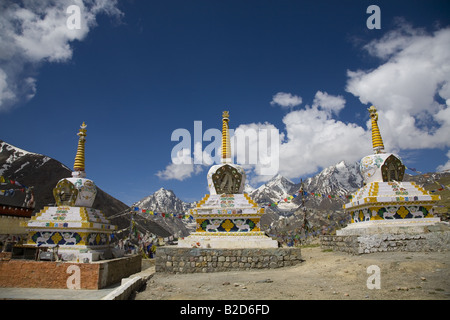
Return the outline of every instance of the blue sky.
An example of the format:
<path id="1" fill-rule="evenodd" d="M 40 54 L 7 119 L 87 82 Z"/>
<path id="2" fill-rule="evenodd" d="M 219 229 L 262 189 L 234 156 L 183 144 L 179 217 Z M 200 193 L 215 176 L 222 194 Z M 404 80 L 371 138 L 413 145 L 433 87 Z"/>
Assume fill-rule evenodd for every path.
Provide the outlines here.
<path id="1" fill-rule="evenodd" d="M 129 205 L 163 187 L 174 191 L 183 201 L 197 201 L 207 192 L 207 165 L 195 165 L 171 172 L 171 151 L 178 143 L 170 139 L 174 129 L 183 128 L 194 134 L 194 121 L 202 121 L 203 131 L 212 128 L 221 129 L 221 111 L 230 110 L 230 127 L 277 128 L 281 136 L 279 173 L 296 182 L 342 160 L 357 161 L 371 152 L 368 107 L 374 103 L 380 112 L 380 127 L 387 151 L 399 153 L 407 166 L 424 172 L 450 169 L 450 75 L 449 58 L 450 18 L 448 1 L 185 1 L 96 1 L 66 0 L 57 2 L 45 1 L 6 2 L 0 5 L 3 27 L 0 33 L 0 139 L 26 150 L 44 154 L 72 167 L 77 145 L 77 131 L 83 121 L 87 123 L 86 173 L 99 187 Z M 82 25 L 79 30 L 68 30 L 66 8 L 73 3 L 81 8 Z M 366 13 L 367 6 L 377 4 L 381 11 L 381 29 L 368 29 L 366 23 L 371 14 Z M 255 187 L 271 178 L 258 176 L 256 168 L 248 167 L 249 182 Z M 203 141 L 203 149 L 210 143 Z"/>

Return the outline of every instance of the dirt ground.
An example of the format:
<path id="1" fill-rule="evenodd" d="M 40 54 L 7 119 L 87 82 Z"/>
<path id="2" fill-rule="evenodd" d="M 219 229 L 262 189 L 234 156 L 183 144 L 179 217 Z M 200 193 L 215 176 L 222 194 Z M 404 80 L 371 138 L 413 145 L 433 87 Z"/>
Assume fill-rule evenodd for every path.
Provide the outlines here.
<path id="1" fill-rule="evenodd" d="M 303 263 L 286 268 L 245 271 L 190 274 L 171 274 L 157 273 L 148 281 L 145 289 L 134 296 L 136 300 L 281 300 L 348 300 L 371 300 L 375 299 L 400 300 L 419 299 L 450 300 L 450 252 L 388 252 L 358 255 L 352 255 L 344 253 L 324 251 L 319 247 L 302 248 Z M 372 271 L 367 267 L 375 265 L 379 267 L 379 273 Z M 367 282 L 371 286 L 375 288 L 369 290 Z M 380 288 L 376 288 L 378 283 Z"/>

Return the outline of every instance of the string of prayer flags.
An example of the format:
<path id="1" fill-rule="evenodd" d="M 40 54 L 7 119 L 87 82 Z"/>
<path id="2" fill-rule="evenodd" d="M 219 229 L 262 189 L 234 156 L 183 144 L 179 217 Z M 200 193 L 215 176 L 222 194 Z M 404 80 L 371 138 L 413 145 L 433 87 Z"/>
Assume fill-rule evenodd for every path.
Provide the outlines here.
<path id="1" fill-rule="evenodd" d="M 441 188 L 436 189 L 428 191 L 431 193 L 439 192 L 440 191 L 444 191 L 442 190 L 446 189 L 450 190 L 450 187 L 448 186 L 446 186 L 442 184 L 440 184 Z"/>
<path id="2" fill-rule="evenodd" d="M 12 189 L 4 189 L 0 190 L 0 196 L 8 196 L 12 197 L 16 195 L 16 191 L 21 191 L 22 193 L 25 192 L 26 189 L 24 188 L 18 188 L 14 189 L 10 188 Z"/>
<path id="3" fill-rule="evenodd" d="M 0 183 L 1 185 L 5 185 L 9 184 L 17 186 L 24 189 L 28 189 L 28 187 L 20 183 L 19 181 L 5 178 L 4 176 L 0 176 Z"/>
<path id="4" fill-rule="evenodd" d="M 170 217 L 182 219 L 192 219 L 194 218 L 190 215 L 189 215 L 182 213 L 171 213 L 157 212 L 150 210 L 146 209 L 142 209 L 138 207 L 133 207 L 133 211 L 135 212 L 139 212 L 155 216 Z"/>
<path id="5" fill-rule="evenodd" d="M 3 196 L 11 196 L 11 197 L 15 195 L 15 189 L 11 189 L 7 190 L 0 190 L 0 195 Z"/>
<path id="6" fill-rule="evenodd" d="M 333 199 L 337 198 L 346 199 L 352 199 L 352 195 L 344 195 L 346 196 L 340 195 L 330 195 L 318 193 L 302 191 L 299 191 L 299 192 L 281 199 L 278 201 L 273 203 L 269 203 L 262 207 L 274 207 L 278 205 L 280 203 L 287 202 L 297 197 L 302 195 L 306 197 L 307 196 L 313 196 L 317 197 Z"/>
<path id="7" fill-rule="evenodd" d="M 422 174 L 423 173 L 419 171 L 415 168 L 408 168 L 405 166 L 406 169 L 414 172 L 418 174 Z"/>

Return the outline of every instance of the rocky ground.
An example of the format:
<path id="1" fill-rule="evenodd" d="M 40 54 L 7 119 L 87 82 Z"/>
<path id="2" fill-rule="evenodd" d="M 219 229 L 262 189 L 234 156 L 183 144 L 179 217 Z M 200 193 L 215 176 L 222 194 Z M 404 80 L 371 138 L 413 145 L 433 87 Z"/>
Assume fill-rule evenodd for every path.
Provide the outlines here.
<path id="1" fill-rule="evenodd" d="M 218 300 L 226 299 L 238 300 L 334 300 L 338 299 L 371 300 L 375 299 L 392 300 L 428 299 L 439 300 L 450 300 L 450 252 L 388 252 L 359 255 L 350 255 L 345 253 L 325 251 L 318 247 L 302 248 L 303 262 L 299 265 L 285 268 L 249 271 L 194 274 L 169 274 L 157 273 L 148 281 L 145 289 L 134 296 L 136 300 Z M 375 272 L 368 273 L 368 266 L 379 266 L 380 289 L 369 289 L 366 283 L 376 285 Z"/>

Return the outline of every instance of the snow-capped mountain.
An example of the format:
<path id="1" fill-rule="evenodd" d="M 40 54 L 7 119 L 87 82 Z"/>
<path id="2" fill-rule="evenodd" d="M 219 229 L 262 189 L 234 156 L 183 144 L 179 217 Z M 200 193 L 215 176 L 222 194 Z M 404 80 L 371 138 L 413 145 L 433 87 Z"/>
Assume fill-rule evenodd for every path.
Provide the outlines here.
<path id="1" fill-rule="evenodd" d="M 297 185 L 293 182 L 286 178 L 278 174 L 269 181 L 258 188 L 253 190 L 249 193 L 250 197 L 260 205 L 269 204 L 279 201 L 289 196 L 298 191 Z M 280 203 L 277 208 L 283 211 L 287 210 L 288 211 L 292 210 L 298 207 L 298 205 L 291 202 Z"/>
<path id="2" fill-rule="evenodd" d="M 362 186 L 363 180 L 358 163 L 346 164 L 343 160 L 335 165 L 326 168 L 313 177 L 307 179 L 303 182 L 304 186 L 304 191 L 309 193 L 313 192 L 327 196 L 323 197 L 308 196 L 306 206 L 321 209 L 341 209 L 343 203 L 348 200 L 336 196 L 333 200 L 327 197 L 329 195 L 340 196 L 344 197 L 352 193 Z"/>
<path id="3" fill-rule="evenodd" d="M 177 197 L 172 190 L 168 190 L 161 188 L 154 193 L 133 204 L 132 207 L 137 207 L 140 209 L 150 210 L 159 213 L 175 213 L 180 214 L 187 213 L 193 204 L 184 202 Z M 194 228 L 190 220 L 182 219 L 168 215 L 163 218 L 160 214 L 156 215 L 151 215 L 143 213 L 139 216 L 141 225 L 147 224 L 151 222 L 159 224 L 169 231 L 170 235 L 183 236 L 187 236 L 189 233 L 188 229 Z"/>
<path id="4" fill-rule="evenodd" d="M 132 207 L 138 207 L 142 209 L 151 210 L 156 212 L 167 213 L 178 213 L 180 214 L 186 212 L 191 206 L 191 204 L 184 202 L 177 197 L 172 190 L 168 190 L 161 188 L 154 193 L 144 198 L 132 205 Z"/>
<path id="5" fill-rule="evenodd" d="M 34 187 L 35 208 L 40 210 L 43 206 L 54 203 L 52 191 L 58 181 L 63 178 L 71 175 L 71 170 L 58 161 L 44 155 L 27 151 L 0 140 L 0 175 L 4 177 L 7 183 L 1 186 L 1 189 L 18 189 L 18 186 L 7 182 L 11 180 L 20 182 L 18 184 L 28 187 Z M 25 195 L 19 191 L 12 197 L 1 197 L 0 200 L 2 204 L 21 206 L 24 199 Z"/>
<path id="6" fill-rule="evenodd" d="M 308 193 L 303 199 L 305 202 L 305 207 L 301 207 L 302 202 L 302 197 L 299 196 L 285 203 L 283 199 L 298 193 L 301 188 L 301 183 L 296 184 L 282 176 L 278 175 L 251 193 L 252 198 L 261 205 L 278 202 L 277 207 L 270 206 L 265 209 L 266 214 L 261 218 L 261 222 L 267 232 L 274 235 L 287 234 L 300 234 L 306 230 L 305 227 L 307 224 L 309 232 L 320 230 L 323 228 L 329 228 L 326 230 L 333 230 L 347 223 L 347 216 L 342 209 L 342 204 L 347 201 L 345 196 L 353 192 L 357 189 L 362 186 L 363 179 L 360 173 L 358 163 L 349 164 L 342 161 L 334 165 L 324 169 L 319 173 L 303 181 L 303 191 Z M 321 196 L 310 195 L 312 193 L 321 194 Z M 330 199 L 327 195 L 334 195 Z"/>
<path id="7" fill-rule="evenodd" d="M 0 175 L 7 171 L 15 165 L 17 161 L 22 162 L 21 167 L 15 170 L 16 173 L 21 170 L 27 166 L 32 166 L 38 168 L 44 164 L 52 158 L 39 154 L 30 152 L 19 148 L 0 140 Z M 62 165 L 64 168 L 68 168 Z M 21 158 L 26 157 L 23 159 Z"/>
<path id="8" fill-rule="evenodd" d="M 336 164 L 324 169 L 318 174 L 304 181 L 304 189 L 313 192 L 318 192 L 326 194 L 334 194 L 343 195 L 354 191 L 362 186 L 363 180 L 358 163 L 346 164 L 344 160 Z"/>
<path id="9" fill-rule="evenodd" d="M 250 184 L 246 183 L 244 187 L 244 193 L 245 193 L 249 194 L 255 190 L 255 188 L 253 188 Z"/>
<path id="10" fill-rule="evenodd" d="M 345 196 L 355 191 L 362 186 L 363 180 L 360 172 L 358 163 L 350 164 L 346 164 L 343 160 L 335 165 L 326 168 L 314 176 L 303 181 L 303 185 L 304 191 L 309 193 L 313 192 L 325 195 Z M 296 198 L 288 202 L 281 202 L 279 201 L 298 192 L 301 186 L 301 183 L 295 183 L 280 175 L 276 175 L 270 181 L 249 193 L 254 200 L 261 205 L 279 202 L 277 209 L 283 211 L 291 211 L 297 209 L 300 204 L 300 197 Z M 327 197 L 317 197 L 309 195 L 305 198 L 305 205 L 310 208 L 329 209 L 341 209 L 345 200 L 338 197 L 331 199 Z M 270 210 L 275 210 L 272 206 Z"/>

